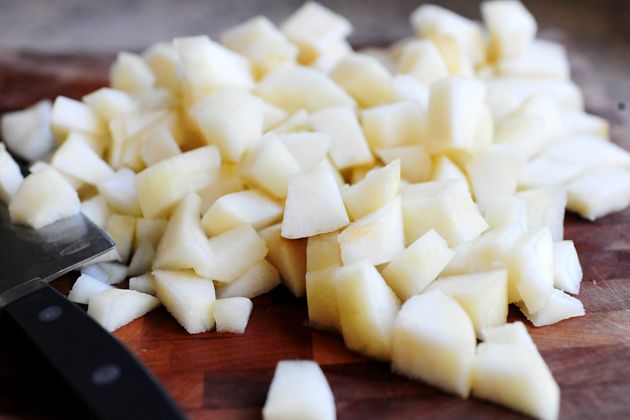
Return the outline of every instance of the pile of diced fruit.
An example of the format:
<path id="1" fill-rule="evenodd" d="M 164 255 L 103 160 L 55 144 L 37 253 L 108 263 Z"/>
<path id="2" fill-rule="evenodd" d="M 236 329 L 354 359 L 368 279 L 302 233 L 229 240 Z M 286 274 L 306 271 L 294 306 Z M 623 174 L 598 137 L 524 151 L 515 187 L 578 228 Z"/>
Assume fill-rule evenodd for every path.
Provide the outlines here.
<path id="1" fill-rule="evenodd" d="M 114 330 L 162 304 L 190 334 L 215 330 L 243 333 L 252 309 L 251 299 L 283 283 L 296 297 L 307 296 L 310 326 L 340 333 L 349 349 L 392 364 L 392 370 L 465 398 L 471 394 L 539 418 L 555 419 L 559 411 L 560 390 L 522 322 L 506 324 L 509 303 L 514 303 L 535 327 L 585 314 L 577 298 L 582 272 L 574 244 L 562 238 L 565 207 L 592 221 L 630 205 L 630 154 L 608 140 L 608 122 L 584 111 L 580 89 L 570 80 L 568 61 L 563 46 L 536 38 L 537 22 L 519 1 L 488 1 L 481 6 L 483 25 L 434 5 L 421 5 L 409 18 L 416 34 L 387 48 L 353 51 L 345 39 L 353 29 L 347 20 L 317 3 L 306 3 L 278 28 L 265 17 L 256 17 L 224 32 L 216 41 L 200 35 L 153 45 L 141 54 L 121 52 L 110 70 L 111 88 L 101 88 L 78 101 L 63 96 L 2 117 L 3 147 L 0 152 L 0 196 L 9 206 L 12 221 L 38 228 L 81 212 L 110 235 L 117 247 L 82 269 L 68 299 L 88 305 L 88 313 L 109 330 Z M 334 399 L 319 368 L 304 361 L 280 364 L 264 412 L 266 418 L 334 418 Z M 31 163 L 30 174 L 24 179 L 8 151 Z M 130 276 L 128 289 L 112 287 Z"/>

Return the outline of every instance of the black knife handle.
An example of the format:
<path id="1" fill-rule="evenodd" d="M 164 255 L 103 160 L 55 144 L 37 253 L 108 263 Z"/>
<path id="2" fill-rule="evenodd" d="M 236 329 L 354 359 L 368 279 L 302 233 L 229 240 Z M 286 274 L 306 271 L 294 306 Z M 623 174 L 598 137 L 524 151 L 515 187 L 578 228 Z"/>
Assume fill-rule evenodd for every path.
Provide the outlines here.
<path id="1" fill-rule="evenodd" d="M 5 306 L 4 313 L 26 334 L 56 371 L 65 379 L 96 417 L 103 419 L 181 419 L 185 418 L 179 409 L 153 376 L 119 341 L 88 316 L 84 310 L 75 305 L 50 286 L 46 286 Z"/>

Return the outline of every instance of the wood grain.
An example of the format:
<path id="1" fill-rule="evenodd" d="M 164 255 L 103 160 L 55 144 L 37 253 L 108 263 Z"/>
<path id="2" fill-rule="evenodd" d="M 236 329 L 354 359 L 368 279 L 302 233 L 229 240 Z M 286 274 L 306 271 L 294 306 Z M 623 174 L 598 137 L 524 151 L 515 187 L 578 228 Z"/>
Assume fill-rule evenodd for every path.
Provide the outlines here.
<path id="1" fill-rule="evenodd" d="M 307 318 L 305 301 L 293 299 L 285 289 L 279 288 L 270 294 L 257 298 L 249 327 L 243 336 L 209 333 L 190 336 L 161 308 L 117 331 L 116 335 L 152 370 L 191 418 L 236 419 L 258 419 L 276 363 L 280 360 L 298 358 L 314 359 L 321 364 L 335 395 L 340 419 L 391 418 L 517 418 L 521 416 L 497 406 L 476 400 L 460 400 L 425 385 L 391 374 L 387 365 L 370 361 L 347 350 L 340 337 L 307 328 L 304 324 Z M 586 316 L 530 331 L 562 389 L 561 418 L 630 418 L 630 209 L 592 223 L 568 214 L 565 227 L 566 237 L 575 241 L 585 273 L 580 295 L 587 312 Z M 113 55 L 88 56 L 68 54 L 54 55 L 25 52 L 6 51 L 0 54 L 0 113 L 26 106 L 41 98 L 62 94 L 78 98 L 107 82 L 107 66 Z M 80 416 L 80 403 L 23 343 L 19 334 L 0 321 L 0 418 L 67 418 Z M 628 117 L 617 109 L 616 104 L 626 94 L 616 70 L 606 70 L 590 59 L 618 51 L 620 38 L 597 26 L 589 43 L 581 45 L 584 35 L 558 31 L 551 33 L 555 39 L 561 39 L 569 44 L 575 77 L 587 93 L 587 107 L 613 120 L 613 140 L 630 147 Z M 54 282 L 58 289 L 67 291 L 71 283 L 70 277 Z M 626 64 L 629 55 L 626 49 L 615 66 Z M 521 319 L 520 314 L 512 310 L 510 319 Z M 606 39 L 612 39 L 609 50 L 603 47 Z M 534 7 L 553 9 L 536 1 Z"/>

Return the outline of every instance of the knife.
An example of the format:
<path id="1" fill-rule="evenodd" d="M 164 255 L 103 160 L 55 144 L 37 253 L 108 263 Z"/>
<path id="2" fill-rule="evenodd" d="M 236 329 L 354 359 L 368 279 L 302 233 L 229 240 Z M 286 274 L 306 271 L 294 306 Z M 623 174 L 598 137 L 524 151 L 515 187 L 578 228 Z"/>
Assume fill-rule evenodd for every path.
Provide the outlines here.
<path id="1" fill-rule="evenodd" d="M 38 349 L 52 366 L 79 396 L 94 416 L 101 419 L 183 419 L 183 414 L 149 371 L 113 336 L 87 315 L 85 311 L 68 300 L 47 283 L 113 248 L 112 240 L 101 230 L 81 214 L 59 221 L 37 230 L 11 223 L 7 207 L 0 204 L 0 265 L 3 274 L 0 278 L 0 309 L 5 317 L 16 325 Z"/>

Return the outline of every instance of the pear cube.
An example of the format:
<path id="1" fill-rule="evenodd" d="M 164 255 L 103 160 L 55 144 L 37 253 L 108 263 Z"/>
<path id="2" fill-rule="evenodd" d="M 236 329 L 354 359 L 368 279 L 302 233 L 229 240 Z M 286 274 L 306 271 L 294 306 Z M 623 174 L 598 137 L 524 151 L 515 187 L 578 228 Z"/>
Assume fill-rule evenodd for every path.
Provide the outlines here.
<path id="1" fill-rule="evenodd" d="M 307 241 L 306 254 L 307 258 L 306 265 L 307 272 L 317 271 L 327 268 L 337 267 L 343 265 L 340 248 L 337 240 L 338 232 L 330 232 L 332 233 L 321 234 L 309 237 Z"/>
<path id="2" fill-rule="evenodd" d="M 160 301 L 153 296 L 132 290 L 127 290 L 112 288 L 99 293 L 92 295 L 89 300 L 87 313 L 108 331 L 112 332 L 149 312 L 158 306 Z"/>
<path id="3" fill-rule="evenodd" d="M 585 315 L 585 311 L 582 302 L 578 299 L 569 295 L 558 289 L 554 289 L 546 305 L 541 309 L 534 313 L 530 313 L 523 304 L 518 304 L 521 311 L 534 326 L 539 327 L 554 324 L 568 318 L 576 317 Z"/>
<path id="4" fill-rule="evenodd" d="M 376 155 L 386 164 L 390 164 L 396 160 L 400 160 L 400 174 L 402 179 L 411 183 L 428 181 L 432 173 L 433 166 L 431 158 L 426 149 L 423 145 L 413 145 L 388 148 L 380 148 L 375 151 Z"/>
<path id="5" fill-rule="evenodd" d="M 335 270 L 336 266 L 313 271 L 309 271 L 306 275 L 306 292 L 309 322 L 310 327 L 326 330 L 341 332 L 339 309 L 337 299 Z"/>
<path id="6" fill-rule="evenodd" d="M 2 138 L 9 150 L 15 155 L 23 159 L 31 162 L 43 158 L 54 148 L 54 141 L 50 127 L 51 112 L 52 108 L 49 100 L 42 100 L 34 105 L 23 110 L 4 113 L 0 121 Z"/>
<path id="7" fill-rule="evenodd" d="M 570 240 L 564 240 L 562 241 L 555 241 L 553 245 L 554 273 L 554 286 L 559 289 L 572 294 L 578 294 L 583 273 L 574 243 Z"/>
<path id="8" fill-rule="evenodd" d="M 593 221 L 612 213 L 622 210 L 630 205 L 630 169 L 612 165 L 601 165 L 587 171 L 569 183 L 567 187 L 568 198 L 567 209 L 576 212 L 586 219 Z"/>
<path id="9" fill-rule="evenodd" d="M 217 236 L 213 236 L 208 242 L 212 253 L 212 257 L 208 277 L 218 282 L 228 283 L 234 280 L 244 271 L 265 257 L 268 251 L 267 247 L 265 242 L 250 225 L 245 224 L 234 228 Z"/>
<path id="10" fill-rule="evenodd" d="M 137 112 L 139 107 L 137 103 L 130 94 L 124 91 L 110 88 L 101 88 L 83 97 L 83 102 L 99 117 L 105 121 L 109 121 L 119 115 L 128 114 Z"/>
<path id="11" fill-rule="evenodd" d="M 141 213 L 138 197 L 136 183 L 136 175 L 133 170 L 126 168 L 122 168 L 108 177 L 98 182 L 97 187 L 100 195 L 105 199 L 112 210 L 124 214 L 135 216 L 139 216 Z"/>
<path id="12" fill-rule="evenodd" d="M 321 132 L 293 132 L 280 134 L 279 137 L 283 143 L 293 156 L 300 166 L 302 171 L 305 172 L 312 170 L 326 158 L 331 146 L 331 135 Z"/>
<path id="13" fill-rule="evenodd" d="M 420 144 L 425 138 L 425 125 L 426 113 L 417 103 L 410 101 L 403 101 L 376 106 L 362 111 L 361 116 L 362 125 L 367 141 L 372 149 L 388 148 L 413 144 Z"/>
<path id="14" fill-rule="evenodd" d="M 68 295 L 68 299 L 72 302 L 83 304 L 88 304 L 91 296 L 112 288 L 109 284 L 102 282 L 97 279 L 86 274 L 81 274 L 74 284 Z"/>
<path id="15" fill-rule="evenodd" d="M 125 52 L 120 52 L 110 70 L 110 83 L 114 89 L 130 92 L 140 91 L 150 89 L 155 83 L 155 77 L 151 69 L 141 57 L 136 54 Z"/>
<path id="16" fill-rule="evenodd" d="M 97 195 L 87 200 L 84 200 L 81 204 L 81 212 L 87 217 L 95 224 L 102 229 L 105 229 L 108 221 L 110 217 L 111 213 L 109 208 L 107 202 L 104 197 L 100 195 Z"/>
<path id="17" fill-rule="evenodd" d="M 565 188 L 561 187 L 549 187 L 547 188 L 538 188 L 522 191 L 517 193 L 517 197 L 525 201 L 527 209 L 527 223 L 528 229 L 535 229 L 547 226 L 552 234 L 553 240 L 559 240 L 563 239 L 565 207 L 567 204 L 567 193 Z"/>
<path id="18" fill-rule="evenodd" d="M 143 58 L 151 69 L 155 77 L 155 85 L 159 87 L 163 87 L 175 92 L 180 88 L 183 70 L 178 54 L 172 43 L 159 42 L 149 47 L 143 54 Z"/>
<path id="19" fill-rule="evenodd" d="M 398 194 L 400 181 L 400 161 L 397 160 L 384 167 L 371 171 L 360 181 L 342 191 L 342 197 L 347 210 L 353 220 L 357 220 L 370 213 L 377 210 L 393 199 Z"/>
<path id="20" fill-rule="evenodd" d="M 235 297 L 240 297 L 253 298 L 271 291 L 281 283 L 279 272 L 273 265 L 263 258 L 249 267 L 229 283 L 221 283 L 217 282 L 216 287 L 217 297 L 220 299 Z"/>
<path id="21" fill-rule="evenodd" d="M 148 294 L 153 295 L 157 294 L 155 278 L 152 274 L 147 273 L 139 276 L 129 278 L 129 289 Z"/>
<path id="22" fill-rule="evenodd" d="M 305 293 L 306 257 L 306 250 L 307 242 L 306 238 L 298 239 L 286 239 L 281 236 L 281 224 L 277 224 L 264 229 L 259 232 L 260 236 L 264 239 L 268 249 L 267 260 L 271 262 L 278 270 L 284 283 L 294 296 L 299 297 L 303 297 Z"/>
<path id="23" fill-rule="evenodd" d="M 389 102 L 393 99 L 392 95 L 391 82 L 392 77 L 388 70 L 376 59 L 365 54 L 353 53 L 349 53 L 342 58 L 338 64 L 331 70 L 330 78 L 346 90 L 358 103 L 361 107 L 369 107 Z"/>
<path id="24" fill-rule="evenodd" d="M 234 298 L 219 299 L 215 301 L 214 312 L 214 316 L 216 324 L 216 332 L 227 332 L 239 334 L 243 334 L 248 323 L 251 312 L 253 307 L 253 303 L 250 299 L 242 297 L 232 297 Z"/>
<path id="25" fill-rule="evenodd" d="M 105 230 L 114 242 L 121 262 L 126 263 L 130 257 L 133 243 L 136 219 L 136 217 L 117 214 L 112 214 L 109 218 Z"/>
<path id="26" fill-rule="evenodd" d="M 398 72 L 404 74 L 410 74 L 426 85 L 428 85 L 449 75 L 449 70 L 446 61 L 436 46 L 431 40 L 424 39 L 411 41 L 403 47 L 398 62 Z"/>
<path id="27" fill-rule="evenodd" d="M 520 1 L 514 0 L 501 1 L 495 0 L 482 2 L 481 9 L 484 22 L 488 29 L 491 39 L 491 51 L 495 57 L 507 57 L 517 55 L 523 51 L 530 45 L 536 34 L 537 26 L 536 22 L 531 14 Z"/>
<path id="28" fill-rule="evenodd" d="M 0 143 L 0 200 L 8 205 L 19 189 L 24 179 L 19 166 L 7 151 L 4 143 Z"/>

